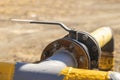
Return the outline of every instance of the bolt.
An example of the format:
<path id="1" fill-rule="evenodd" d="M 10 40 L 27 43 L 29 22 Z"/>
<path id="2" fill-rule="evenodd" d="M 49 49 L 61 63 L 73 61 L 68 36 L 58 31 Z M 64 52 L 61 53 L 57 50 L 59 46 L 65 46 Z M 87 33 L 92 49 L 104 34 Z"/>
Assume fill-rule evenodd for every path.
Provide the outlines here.
<path id="1" fill-rule="evenodd" d="M 59 47 L 59 43 L 58 42 L 54 42 L 53 45 L 51 52 L 55 52 L 58 48 Z"/>
<path id="2" fill-rule="evenodd" d="M 69 50 L 74 49 L 74 44 L 70 44 L 69 49 L 71 49 Z"/>
<path id="3" fill-rule="evenodd" d="M 86 41 L 88 39 L 88 35 L 84 34 L 82 37 L 82 39 Z"/>
<path id="4" fill-rule="evenodd" d="M 59 43 L 58 45 L 58 42 L 54 42 L 56 43 L 53 43 L 54 48 L 58 47 Z"/>
<path id="5" fill-rule="evenodd" d="M 47 56 L 45 54 L 47 53 L 43 54 L 42 57 L 45 58 Z"/>
<path id="6" fill-rule="evenodd" d="M 92 60 L 91 63 L 93 67 L 97 67 L 97 62 L 94 60 Z"/>
<path id="7" fill-rule="evenodd" d="M 93 51 L 97 51 L 98 50 L 96 46 L 93 46 L 92 49 Z"/>
<path id="8" fill-rule="evenodd" d="M 84 56 L 80 56 L 79 60 L 80 62 L 84 62 Z"/>
<path id="9" fill-rule="evenodd" d="M 49 55 L 48 51 L 47 53 L 46 51 L 44 54 L 45 57 Z"/>

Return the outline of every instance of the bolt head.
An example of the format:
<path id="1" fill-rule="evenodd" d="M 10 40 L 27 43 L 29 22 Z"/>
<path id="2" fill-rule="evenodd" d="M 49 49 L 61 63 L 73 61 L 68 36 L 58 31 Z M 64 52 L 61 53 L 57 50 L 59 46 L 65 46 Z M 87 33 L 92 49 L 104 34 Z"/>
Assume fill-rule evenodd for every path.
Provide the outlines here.
<path id="1" fill-rule="evenodd" d="M 88 38 L 88 34 L 87 36 L 86 34 L 82 36 L 82 39 L 86 41 Z"/>

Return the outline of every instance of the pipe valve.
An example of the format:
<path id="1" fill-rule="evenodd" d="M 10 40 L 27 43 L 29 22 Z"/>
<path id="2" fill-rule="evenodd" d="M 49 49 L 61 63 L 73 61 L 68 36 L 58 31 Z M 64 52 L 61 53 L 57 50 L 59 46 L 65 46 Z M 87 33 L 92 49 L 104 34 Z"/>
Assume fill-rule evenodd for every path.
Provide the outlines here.
<path id="1" fill-rule="evenodd" d="M 94 31 L 95 32 L 90 33 L 82 31 L 76 31 L 69 28 L 62 23 L 56 22 L 49 22 L 30 20 L 26 20 L 12 19 L 12 21 L 23 22 L 27 22 L 31 24 L 47 24 L 58 25 L 68 32 L 68 34 L 63 37 L 52 42 L 43 50 L 42 55 L 40 59 L 42 59 L 37 63 L 29 63 L 17 62 L 16 64 L 4 63 L 0 63 L 0 80 L 87 80 L 120 80 L 120 73 L 110 71 L 108 70 L 112 70 L 113 66 L 113 60 L 114 42 L 113 33 L 109 27 L 103 27 Z M 104 71 L 98 71 L 100 70 L 106 70 Z M 6 74 L 6 76 L 3 75 Z"/>

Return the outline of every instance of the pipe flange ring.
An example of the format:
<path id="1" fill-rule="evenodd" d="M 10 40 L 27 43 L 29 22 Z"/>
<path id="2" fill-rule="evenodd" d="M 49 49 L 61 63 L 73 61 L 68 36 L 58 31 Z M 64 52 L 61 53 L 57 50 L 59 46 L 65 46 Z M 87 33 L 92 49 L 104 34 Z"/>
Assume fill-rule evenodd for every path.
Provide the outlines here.
<path id="1" fill-rule="evenodd" d="M 47 46 L 43 51 L 41 58 L 41 61 L 46 59 L 50 57 L 57 51 L 61 49 L 63 49 L 67 50 L 72 53 L 72 56 L 73 54 L 78 64 L 78 68 L 89 69 L 90 67 L 90 62 L 91 64 L 90 59 L 88 52 L 88 51 L 85 45 L 75 40 L 70 39 L 66 38 L 63 38 L 55 41 L 54 41 Z"/>

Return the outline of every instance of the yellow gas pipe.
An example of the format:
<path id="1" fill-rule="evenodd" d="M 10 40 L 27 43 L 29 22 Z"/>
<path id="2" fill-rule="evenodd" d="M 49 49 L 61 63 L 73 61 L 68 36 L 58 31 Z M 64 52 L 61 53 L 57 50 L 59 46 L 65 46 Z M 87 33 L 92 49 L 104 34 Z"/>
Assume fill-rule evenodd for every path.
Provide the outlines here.
<path id="1" fill-rule="evenodd" d="M 12 80 L 14 75 L 15 65 L 16 64 L 10 63 L 8 63 L 0 62 L 0 80 Z"/>
<path id="2" fill-rule="evenodd" d="M 112 36 L 112 32 L 110 28 L 108 27 L 104 27 L 100 28 L 93 32 L 91 34 L 98 43 L 100 47 L 102 47 L 111 40 Z"/>
<path id="3" fill-rule="evenodd" d="M 65 80 L 109 80 L 109 72 L 100 71 L 90 70 L 82 69 L 78 69 L 70 67 L 66 67 L 68 68 L 63 69 L 61 73 L 61 74 L 65 76 L 64 79 Z"/>

